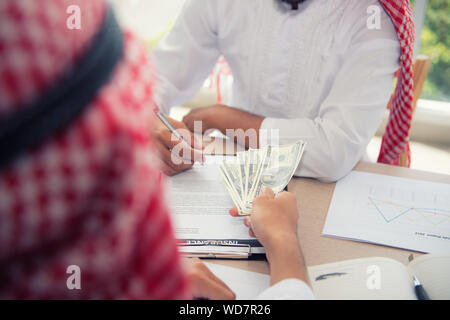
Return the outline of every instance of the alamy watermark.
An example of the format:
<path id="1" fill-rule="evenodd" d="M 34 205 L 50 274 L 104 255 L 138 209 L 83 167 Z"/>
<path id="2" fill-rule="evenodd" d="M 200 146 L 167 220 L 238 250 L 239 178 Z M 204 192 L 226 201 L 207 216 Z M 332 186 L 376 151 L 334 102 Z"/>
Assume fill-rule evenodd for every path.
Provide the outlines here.
<path id="1" fill-rule="evenodd" d="M 66 281 L 66 283 L 67 289 L 72 290 L 81 290 L 81 269 L 79 266 L 75 265 L 71 265 L 67 267 L 66 272 L 69 275 Z"/>
<path id="2" fill-rule="evenodd" d="M 369 275 L 366 282 L 366 285 L 369 290 L 381 290 L 381 268 L 376 265 L 372 265 L 368 267 L 367 266 L 366 273 Z"/>
<path id="3" fill-rule="evenodd" d="M 77 5 L 71 5 L 67 7 L 66 12 L 69 16 L 68 16 L 66 21 L 66 25 L 69 30 L 79 30 L 82 28 L 81 15 L 81 8 Z"/>
<path id="4" fill-rule="evenodd" d="M 370 30 L 380 30 L 381 28 L 381 7 L 377 5 L 372 5 L 367 8 L 368 19 L 367 17 L 367 28 Z"/>
<path id="5" fill-rule="evenodd" d="M 191 146 L 191 137 L 193 136 L 199 138 L 206 144 L 205 149 L 201 150 L 200 154 L 217 154 L 219 145 L 212 143 L 214 138 L 210 135 L 213 130 L 209 130 L 203 131 L 203 121 L 194 121 L 194 131 L 192 132 L 188 129 L 179 129 L 175 130 L 186 140 L 180 142 L 180 139 L 174 134 L 171 135 L 171 141 L 175 143 L 178 142 L 171 150 L 171 160 L 175 165 L 190 164 L 195 161 L 200 161 L 196 157 L 200 155 L 197 153 L 193 152 L 193 146 Z M 264 130 L 257 130 L 252 128 L 247 130 L 241 129 L 226 129 L 225 134 L 228 139 L 224 140 L 224 144 L 220 147 L 223 149 L 218 152 L 221 154 L 234 154 L 236 150 L 236 144 L 252 149 L 256 149 L 263 145 L 271 144 L 276 145 L 280 145 L 280 134 L 278 129 Z M 256 157 L 254 160 L 257 161 Z"/>

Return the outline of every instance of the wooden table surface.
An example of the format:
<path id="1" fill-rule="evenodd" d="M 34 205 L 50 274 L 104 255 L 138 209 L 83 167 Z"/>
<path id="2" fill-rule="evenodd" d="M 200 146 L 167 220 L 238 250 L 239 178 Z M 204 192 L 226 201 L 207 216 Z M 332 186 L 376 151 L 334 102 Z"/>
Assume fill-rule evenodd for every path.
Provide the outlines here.
<path id="1" fill-rule="evenodd" d="M 322 232 L 336 183 L 328 184 L 311 179 L 299 178 L 294 178 L 287 189 L 296 195 L 298 201 L 299 215 L 299 223 L 298 227 L 299 237 L 299 243 L 302 249 L 307 266 L 329 263 L 350 259 L 378 256 L 392 258 L 406 265 L 410 254 L 421 255 L 416 252 L 384 246 L 340 239 L 322 236 Z M 450 175 L 443 175 L 374 163 L 361 162 L 353 170 L 435 182 L 450 183 Z M 247 270 L 269 274 L 268 262 L 262 261 L 236 261 L 217 260 L 213 262 Z"/>

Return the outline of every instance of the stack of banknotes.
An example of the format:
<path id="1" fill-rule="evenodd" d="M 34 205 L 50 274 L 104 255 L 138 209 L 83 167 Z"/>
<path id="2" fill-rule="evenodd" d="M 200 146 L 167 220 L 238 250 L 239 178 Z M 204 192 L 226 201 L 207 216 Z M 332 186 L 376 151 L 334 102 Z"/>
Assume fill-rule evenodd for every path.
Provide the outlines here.
<path id="1" fill-rule="evenodd" d="M 298 167 L 305 149 L 306 143 L 302 141 L 298 141 L 294 143 L 286 145 L 269 145 L 261 149 L 251 149 L 247 151 L 238 152 L 236 157 L 226 157 L 218 167 L 221 176 L 230 195 L 238 210 L 240 215 L 248 215 L 251 213 L 253 200 L 258 196 L 263 188 L 268 187 L 272 189 L 276 194 L 284 190 L 292 178 Z"/>

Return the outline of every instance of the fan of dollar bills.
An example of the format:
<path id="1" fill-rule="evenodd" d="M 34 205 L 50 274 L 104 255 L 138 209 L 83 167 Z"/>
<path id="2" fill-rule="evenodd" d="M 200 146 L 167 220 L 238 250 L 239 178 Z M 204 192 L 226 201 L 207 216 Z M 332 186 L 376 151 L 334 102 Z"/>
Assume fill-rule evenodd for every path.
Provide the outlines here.
<path id="1" fill-rule="evenodd" d="M 233 201 L 238 209 L 240 215 L 247 215 L 251 213 L 253 200 L 258 196 L 264 187 L 270 187 L 276 194 L 284 190 L 290 181 L 296 171 L 302 157 L 306 144 L 304 141 L 297 141 L 296 143 L 278 146 L 269 145 L 261 149 L 251 149 L 247 151 L 238 152 L 236 157 L 225 157 L 222 163 L 218 166 L 220 174 Z"/>

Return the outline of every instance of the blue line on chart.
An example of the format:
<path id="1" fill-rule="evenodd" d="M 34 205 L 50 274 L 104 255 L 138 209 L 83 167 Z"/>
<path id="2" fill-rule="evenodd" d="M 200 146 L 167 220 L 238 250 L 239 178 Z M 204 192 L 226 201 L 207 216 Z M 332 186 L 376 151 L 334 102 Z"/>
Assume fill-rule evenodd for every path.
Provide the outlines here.
<path id="1" fill-rule="evenodd" d="M 368 197 L 370 201 L 371 201 L 375 208 L 385 221 L 387 223 L 389 223 L 397 219 L 411 211 L 416 210 L 430 211 L 432 210 L 436 211 L 436 209 L 422 208 L 410 208 L 402 212 L 396 216 L 390 219 L 387 219 L 386 217 L 376 204 L 371 197 Z M 449 212 L 450 214 L 450 211 L 446 210 L 442 210 L 440 209 L 438 210 L 444 212 Z"/>

